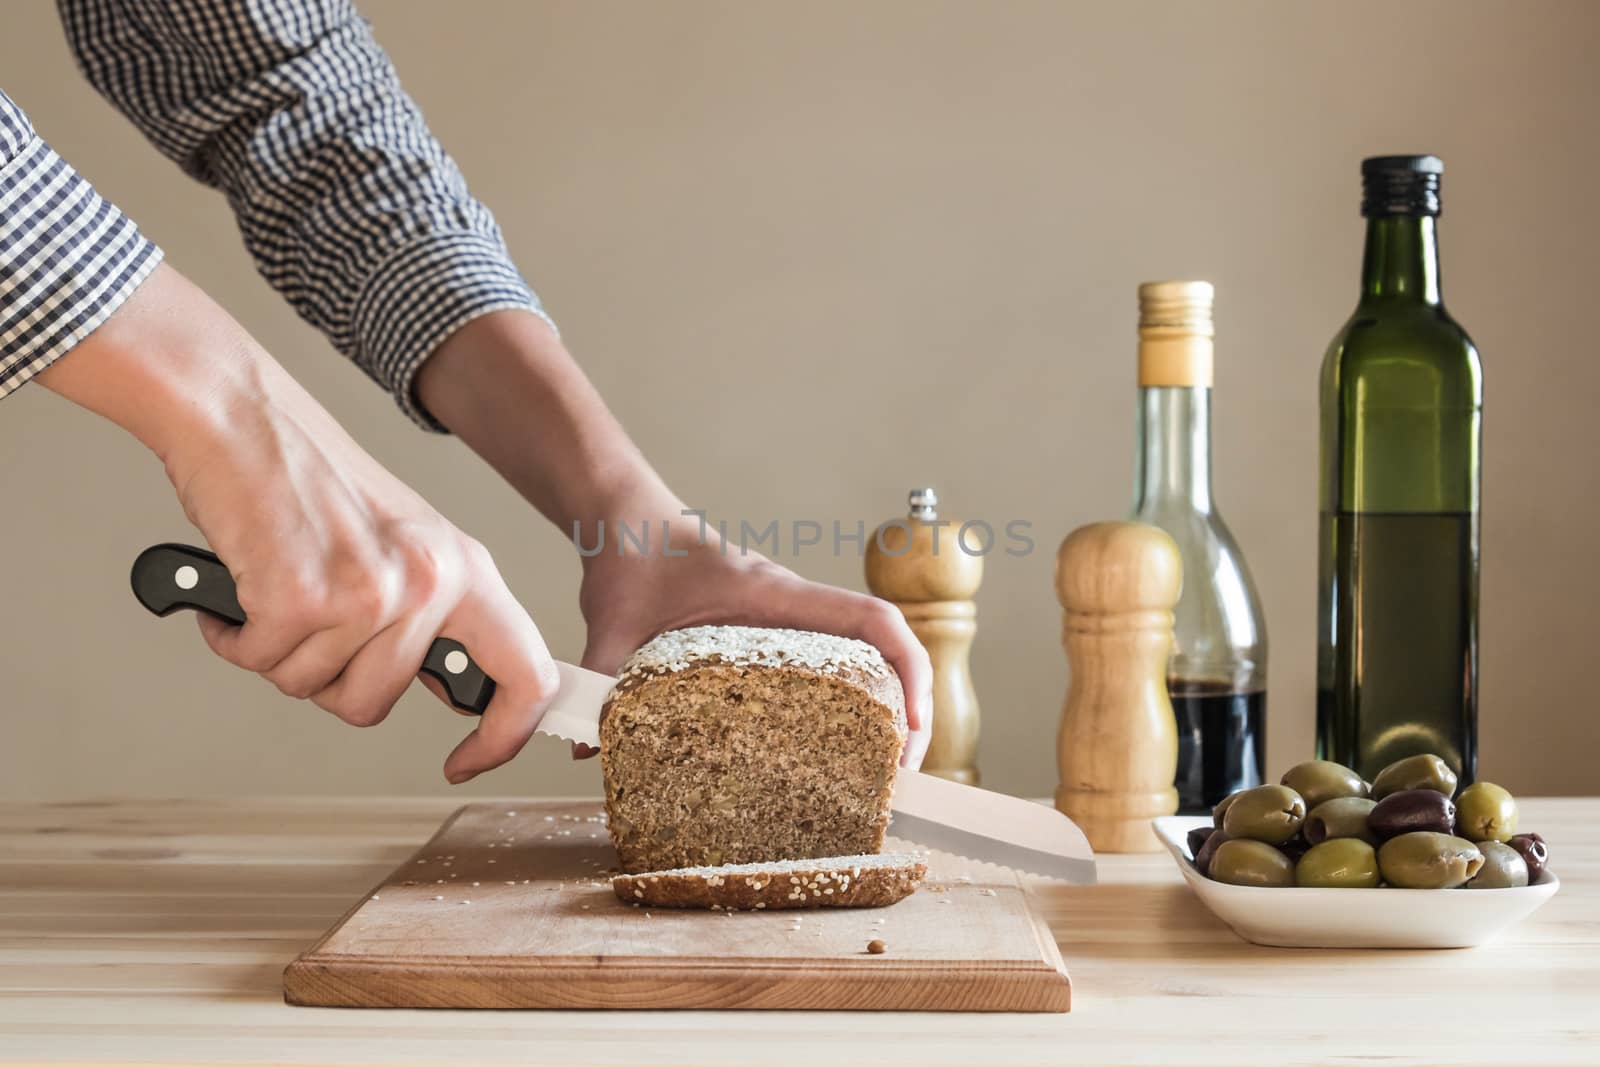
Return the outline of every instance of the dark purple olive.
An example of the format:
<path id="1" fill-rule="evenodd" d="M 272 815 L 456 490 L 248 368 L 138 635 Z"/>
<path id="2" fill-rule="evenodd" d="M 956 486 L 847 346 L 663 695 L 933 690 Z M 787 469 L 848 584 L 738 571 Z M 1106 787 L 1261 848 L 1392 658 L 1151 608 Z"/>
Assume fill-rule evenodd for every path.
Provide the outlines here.
<path id="1" fill-rule="evenodd" d="M 1201 849 L 1215 829 L 1212 825 L 1194 828 L 1188 832 L 1186 842 L 1191 859 L 1198 856 Z"/>
<path id="2" fill-rule="evenodd" d="M 1293 837 L 1277 846 L 1292 862 L 1298 863 L 1299 859 L 1308 851 L 1311 846 L 1302 833 L 1296 833 Z"/>
<path id="3" fill-rule="evenodd" d="M 1520 854 L 1524 860 L 1528 869 L 1529 883 L 1534 884 L 1539 881 L 1547 867 L 1549 858 L 1548 847 L 1542 836 L 1537 833 L 1525 833 L 1511 837 L 1506 843 Z"/>
<path id="4" fill-rule="evenodd" d="M 1412 789 L 1392 793 L 1376 803 L 1368 817 L 1368 828 L 1382 841 L 1407 833 L 1418 832 L 1453 833 L 1456 810 L 1453 801 L 1442 793 L 1432 789 Z"/>
<path id="5" fill-rule="evenodd" d="M 1214 829 L 1194 858 L 1194 864 L 1199 873 L 1209 877 L 1209 871 L 1211 860 L 1220 845 L 1229 840 L 1229 835 L 1224 831 Z"/>

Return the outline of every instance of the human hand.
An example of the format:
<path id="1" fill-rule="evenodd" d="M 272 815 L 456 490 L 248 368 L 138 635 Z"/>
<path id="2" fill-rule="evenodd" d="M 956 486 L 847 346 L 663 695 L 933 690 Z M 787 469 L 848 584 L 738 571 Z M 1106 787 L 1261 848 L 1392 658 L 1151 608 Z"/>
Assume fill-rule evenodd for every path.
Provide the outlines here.
<path id="1" fill-rule="evenodd" d="M 714 540 L 684 546 L 685 555 L 618 553 L 611 547 L 586 560 L 579 602 L 589 630 L 582 666 L 614 675 L 629 654 L 660 632 L 687 626 L 721 624 L 786 627 L 858 638 L 879 649 L 900 678 L 904 691 L 909 734 L 900 762 L 909 769 L 919 768 L 931 738 L 932 669 L 928 656 L 896 607 L 881 599 L 805 579 L 759 555 L 727 549 Z M 593 749 L 575 752 L 576 756 L 593 755 Z"/>
<path id="2" fill-rule="evenodd" d="M 127 427 L 160 455 L 186 513 L 234 576 L 247 623 L 237 627 L 205 614 L 197 617 L 204 638 L 216 654 L 359 727 L 380 723 L 413 681 L 432 641 L 441 634 L 461 641 L 497 683 L 496 694 L 475 729 L 448 755 L 444 773 L 452 783 L 465 781 L 512 758 L 525 744 L 558 684 L 555 666 L 536 626 L 509 592 L 484 547 L 465 535 L 376 462 L 229 317 L 172 269 L 163 266 L 99 329 L 40 377 L 45 385 Z"/>

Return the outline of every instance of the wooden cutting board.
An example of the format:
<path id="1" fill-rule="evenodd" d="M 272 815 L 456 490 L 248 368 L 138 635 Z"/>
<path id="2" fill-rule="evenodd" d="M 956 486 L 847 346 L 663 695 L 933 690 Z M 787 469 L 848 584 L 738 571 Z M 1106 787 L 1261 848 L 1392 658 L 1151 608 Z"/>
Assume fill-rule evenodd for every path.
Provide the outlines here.
<path id="1" fill-rule="evenodd" d="M 624 905 L 612 894 L 607 873 L 616 862 L 597 803 L 529 802 L 516 805 L 473 804 L 456 811 L 432 838 L 284 972 L 285 997 L 292 1004 L 361 1007 L 698 1009 L 760 1008 L 1066 1012 L 1070 1005 L 1070 982 L 1053 937 L 1012 872 L 938 853 L 928 855 L 929 877 L 917 894 L 889 908 L 730 912 L 649 909 Z M 869 955 L 865 946 L 874 938 L 885 941 L 887 952 Z"/>

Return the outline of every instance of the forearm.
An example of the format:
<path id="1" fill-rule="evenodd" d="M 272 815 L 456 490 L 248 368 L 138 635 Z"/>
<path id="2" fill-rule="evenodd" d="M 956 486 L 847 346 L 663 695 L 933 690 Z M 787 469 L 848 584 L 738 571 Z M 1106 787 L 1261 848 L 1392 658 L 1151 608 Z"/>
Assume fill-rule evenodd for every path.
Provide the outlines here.
<path id="1" fill-rule="evenodd" d="M 522 311 L 500 311 L 477 318 L 449 337 L 423 366 L 417 377 L 418 400 L 445 426 L 477 452 L 544 515 L 571 536 L 575 523 L 582 525 L 584 538 L 594 537 L 593 523 L 600 519 L 637 521 L 677 516 L 683 506 L 643 457 L 551 328 L 537 316 Z"/>
<path id="2" fill-rule="evenodd" d="M 171 267 L 159 266 L 135 295 L 70 353 L 38 376 L 41 385 L 123 427 L 162 460 L 180 493 L 194 468 L 221 450 L 242 453 L 263 435 L 262 423 L 276 417 L 317 423 L 317 432 L 343 434 L 332 420 L 266 352 L 224 311 Z"/>

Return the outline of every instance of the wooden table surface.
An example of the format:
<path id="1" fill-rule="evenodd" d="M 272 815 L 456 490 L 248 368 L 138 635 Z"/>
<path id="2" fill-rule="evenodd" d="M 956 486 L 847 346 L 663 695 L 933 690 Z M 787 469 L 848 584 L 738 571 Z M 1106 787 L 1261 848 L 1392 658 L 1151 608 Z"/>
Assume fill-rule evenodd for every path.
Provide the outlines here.
<path id="1" fill-rule="evenodd" d="M 1045 1064 L 1600 1063 L 1600 799 L 1527 800 L 1522 820 L 1549 839 L 1563 890 L 1541 911 L 1488 946 L 1471 950 L 1420 952 L 1279 950 L 1244 944 L 1197 903 L 1167 856 L 1103 857 L 1100 887 L 1034 884 L 1075 982 L 1070 1015 L 998 1015 L 726 1012 L 461 1012 L 292 1008 L 281 1000 L 281 970 L 458 806 L 453 800 L 293 799 L 107 801 L 0 805 L 0 1061 L 166 1063 L 691 1063 L 776 1065 L 1034 1063 Z"/>

